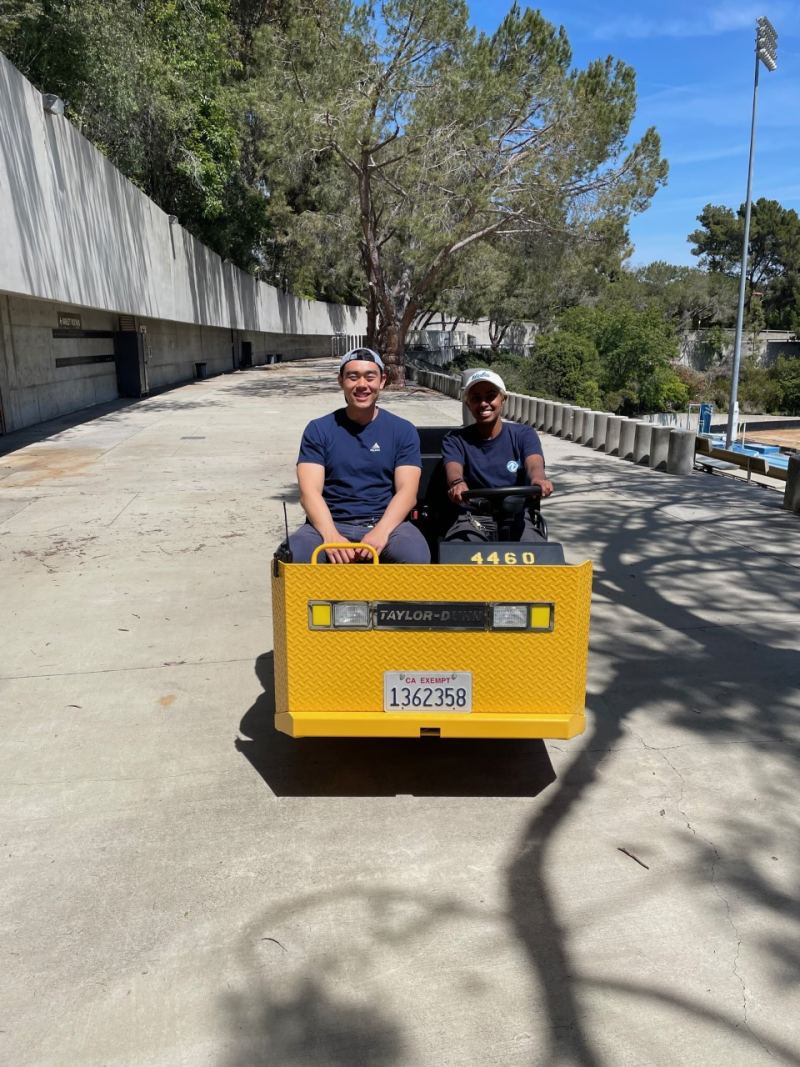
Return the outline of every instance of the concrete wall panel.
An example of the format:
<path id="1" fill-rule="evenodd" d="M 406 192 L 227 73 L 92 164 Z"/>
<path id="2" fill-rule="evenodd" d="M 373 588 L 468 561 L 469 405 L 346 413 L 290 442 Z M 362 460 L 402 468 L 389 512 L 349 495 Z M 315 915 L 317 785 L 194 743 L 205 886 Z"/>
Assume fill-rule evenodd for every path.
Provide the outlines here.
<path id="1" fill-rule="evenodd" d="M 55 368 L 56 358 L 112 354 L 113 339 L 52 338 L 60 310 L 81 314 L 81 329 L 119 330 L 119 314 L 134 316 L 137 326 L 146 325 L 151 390 L 193 378 L 195 362 L 206 362 L 209 375 L 238 368 L 240 349 L 231 350 L 231 330 L 253 343 L 253 365 L 263 364 L 269 354 L 281 353 L 286 359 L 330 354 L 332 334 L 364 335 L 367 327 L 365 309 L 302 300 L 283 293 L 225 262 L 185 231 L 133 185 L 64 118 L 44 112 L 40 93 L 0 54 L 0 98 L 3 102 L 0 144 L 0 381 L 7 426 L 11 430 L 109 397 L 115 377 L 104 363 Z M 103 382 L 96 389 L 89 379 Z M 42 390 L 38 399 L 29 390 Z"/>
<path id="2" fill-rule="evenodd" d="M 302 300 L 283 293 L 228 264 L 175 223 L 127 179 L 64 118 L 44 112 L 40 93 L 0 54 L 0 96 L 6 105 L 0 131 L 0 184 L 7 193 L 0 200 L 0 232 L 4 233 L 0 266 L 0 291 L 150 318 L 264 332 L 303 334 L 365 333 L 365 309 Z"/>

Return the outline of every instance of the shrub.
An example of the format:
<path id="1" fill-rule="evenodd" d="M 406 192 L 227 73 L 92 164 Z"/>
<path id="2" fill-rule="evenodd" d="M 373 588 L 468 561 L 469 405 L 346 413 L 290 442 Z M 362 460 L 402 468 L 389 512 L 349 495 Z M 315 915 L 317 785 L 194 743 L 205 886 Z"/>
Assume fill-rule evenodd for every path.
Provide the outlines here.
<path id="1" fill-rule="evenodd" d="M 539 396 L 591 406 L 598 402 L 600 393 L 597 378 L 600 369 L 597 349 L 589 338 L 564 331 L 557 331 L 538 337 L 529 357 L 521 369 L 527 391 Z"/>

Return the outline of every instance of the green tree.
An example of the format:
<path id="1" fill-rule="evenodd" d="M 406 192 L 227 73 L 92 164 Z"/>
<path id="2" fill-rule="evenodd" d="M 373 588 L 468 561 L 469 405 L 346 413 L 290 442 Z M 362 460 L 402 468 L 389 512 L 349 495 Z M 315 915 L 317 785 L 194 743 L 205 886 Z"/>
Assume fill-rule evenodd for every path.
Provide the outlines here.
<path id="1" fill-rule="evenodd" d="M 684 405 L 688 395 L 686 387 L 671 366 L 680 354 L 673 329 L 657 306 L 638 311 L 628 303 L 620 301 L 607 306 L 573 308 L 560 318 L 560 329 L 591 341 L 598 352 L 600 363 L 599 383 L 607 408 L 627 414 L 662 410 Z"/>
<path id="2" fill-rule="evenodd" d="M 719 365 L 724 361 L 727 350 L 731 347 L 731 337 L 727 330 L 718 325 L 714 325 L 706 331 L 702 345 L 706 359 L 706 365 Z"/>
<path id="3" fill-rule="evenodd" d="M 225 0 L 86 0 L 5 0 L 0 11 L 0 47 L 41 91 L 53 92 L 64 98 L 67 116 L 117 167 L 159 205 L 220 254 L 257 273 L 263 259 L 264 238 L 270 229 L 270 205 L 254 165 L 253 143 L 260 131 L 243 80 L 242 41 Z"/>
<path id="4" fill-rule="evenodd" d="M 787 272 L 800 272 L 800 216 L 792 209 L 785 209 L 778 201 L 761 198 L 752 204 L 747 266 L 747 284 L 746 297 L 748 309 L 754 292 L 760 290 L 765 297 L 769 294 L 767 306 L 776 320 L 793 304 L 795 292 L 775 283 Z M 687 237 L 694 246 L 691 251 L 710 272 L 738 278 L 740 273 L 744 232 L 745 205 L 741 205 L 738 212 L 723 206 L 707 205 L 697 218 L 701 225 Z"/>
<path id="5" fill-rule="evenodd" d="M 553 234 L 581 222 L 643 210 L 667 174 L 657 135 L 651 128 L 633 148 L 625 145 L 635 108 L 634 70 L 609 58 L 574 71 L 566 34 L 547 23 L 539 12 L 513 6 L 494 35 L 479 34 L 468 25 L 466 5 L 459 0 L 389 0 L 362 6 L 335 0 L 323 9 L 313 8 L 263 32 L 262 95 L 274 126 L 283 121 L 284 166 L 290 155 L 334 156 L 350 184 L 349 213 L 360 240 L 371 338 L 385 354 L 391 381 L 403 383 L 403 337 L 455 259 L 479 241 L 502 241 L 519 234 Z"/>
<path id="6" fill-rule="evenodd" d="M 522 234 L 496 245 L 481 241 L 450 266 L 445 287 L 436 295 L 437 303 L 455 316 L 470 321 L 488 319 L 491 347 L 497 352 L 516 328 L 528 323 L 545 330 L 567 308 L 595 301 L 607 292 L 611 277 L 618 276 L 623 259 L 630 251 L 626 229 L 614 219 L 604 219 L 590 229 L 568 230 L 558 234 Z"/>
<path id="7" fill-rule="evenodd" d="M 597 348 L 590 338 L 562 330 L 539 336 L 525 365 L 524 376 L 526 389 L 538 395 L 571 402 L 583 406 L 592 407 L 600 402 L 600 389 L 598 383 L 601 367 Z"/>
<path id="8" fill-rule="evenodd" d="M 769 370 L 769 377 L 775 393 L 770 399 L 774 399 L 774 409 L 782 413 L 792 415 L 800 415 L 800 358 L 794 357 L 788 357 L 781 353 L 777 357 L 775 364 Z"/>
<path id="9" fill-rule="evenodd" d="M 771 281 L 764 294 L 763 307 L 766 320 L 773 329 L 785 330 L 800 333 L 800 269 L 789 269 Z"/>
<path id="10" fill-rule="evenodd" d="M 668 264 L 662 261 L 656 261 L 632 273 L 638 287 L 630 295 L 631 300 L 640 310 L 652 303 L 659 305 L 678 330 L 701 329 L 717 324 L 733 324 L 738 296 L 735 280 L 724 274 Z"/>

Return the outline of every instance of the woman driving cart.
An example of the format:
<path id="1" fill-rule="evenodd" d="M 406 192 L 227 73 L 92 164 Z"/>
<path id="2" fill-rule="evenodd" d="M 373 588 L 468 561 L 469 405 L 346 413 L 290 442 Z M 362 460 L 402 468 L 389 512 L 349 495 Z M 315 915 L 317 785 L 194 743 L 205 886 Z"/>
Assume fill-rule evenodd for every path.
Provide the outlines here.
<path id="1" fill-rule="evenodd" d="M 499 517 L 505 527 L 503 540 L 537 542 L 545 539 L 536 526 L 528 508 L 501 517 L 479 502 L 479 490 L 524 486 L 539 487 L 542 498 L 551 495 L 553 486 L 546 476 L 542 447 L 538 434 L 530 427 L 514 423 L 502 423 L 502 408 L 507 394 L 502 378 L 490 370 L 478 370 L 469 377 L 464 387 L 464 398 L 475 421 L 472 425 L 454 430 L 444 438 L 442 446 L 449 500 L 459 511 L 445 534 L 445 541 L 486 541 L 491 540 Z"/>

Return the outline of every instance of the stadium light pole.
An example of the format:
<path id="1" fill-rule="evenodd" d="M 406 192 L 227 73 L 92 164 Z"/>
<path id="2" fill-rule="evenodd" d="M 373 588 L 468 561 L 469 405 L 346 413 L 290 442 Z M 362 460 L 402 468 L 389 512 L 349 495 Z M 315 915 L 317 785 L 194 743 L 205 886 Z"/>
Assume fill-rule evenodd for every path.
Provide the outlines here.
<path id="1" fill-rule="evenodd" d="M 751 197 L 759 72 L 759 63 L 763 62 L 770 72 L 777 68 L 777 34 L 767 17 L 763 16 L 757 19 L 755 70 L 745 218 L 742 257 L 731 386 L 726 438 L 726 448 L 730 448 L 738 432 L 738 387 L 748 259 L 751 206 Z"/>

